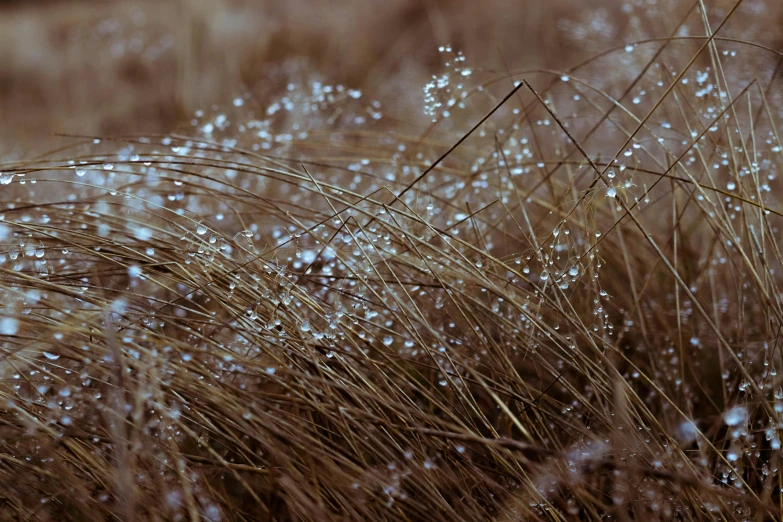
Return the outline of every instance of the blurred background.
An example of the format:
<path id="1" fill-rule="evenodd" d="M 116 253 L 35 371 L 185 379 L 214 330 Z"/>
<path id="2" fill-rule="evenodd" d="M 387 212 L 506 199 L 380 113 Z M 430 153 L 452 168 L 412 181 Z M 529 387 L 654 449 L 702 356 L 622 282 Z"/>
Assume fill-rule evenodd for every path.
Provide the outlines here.
<path id="1" fill-rule="evenodd" d="M 622 42 L 669 35 L 693 2 L 660 0 L 393 0 L 175 0 L 171 1 L 7 0 L 0 3 L 0 153 L 7 159 L 51 146 L 54 133 L 105 135 L 170 132 L 200 109 L 227 103 L 235 96 L 248 93 L 262 97 L 267 84 L 292 60 L 346 86 L 370 91 L 375 98 L 396 100 L 391 110 L 400 118 L 425 118 L 421 113 L 422 86 L 442 66 L 436 47 L 447 43 L 464 52 L 473 66 L 496 70 L 543 67 L 560 70 Z M 782 22 L 780 1 L 746 0 L 726 30 L 733 36 L 759 41 L 780 49 Z M 715 25 L 735 1 L 707 1 L 710 20 Z M 704 34 L 697 17 L 679 31 L 683 34 Z"/>

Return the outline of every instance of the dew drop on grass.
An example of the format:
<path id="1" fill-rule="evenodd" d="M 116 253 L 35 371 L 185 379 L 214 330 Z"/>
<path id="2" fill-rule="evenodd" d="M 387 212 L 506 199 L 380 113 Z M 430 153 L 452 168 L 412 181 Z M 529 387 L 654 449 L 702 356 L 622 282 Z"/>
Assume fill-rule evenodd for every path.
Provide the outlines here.
<path id="1" fill-rule="evenodd" d="M 727 460 L 731 462 L 736 462 L 739 458 L 739 452 L 737 448 L 736 448 L 734 444 L 732 444 L 732 445 L 729 449 L 726 455 Z"/>
<path id="2" fill-rule="evenodd" d="M 146 227 L 140 227 L 135 229 L 134 235 L 137 239 L 141 241 L 145 241 L 149 240 L 152 236 L 152 230 Z"/>
<path id="3" fill-rule="evenodd" d="M 743 405 L 738 405 L 733 407 L 724 413 L 724 420 L 727 425 L 732 427 L 740 425 L 745 423 L 748 421 L 749 415 L 747 408 Z"/>
<path id="4" fill-rule="evenodd" d="M 60 355 L 59 355 L 44 351 L 45 352 L 42 352 L 45 358 L 52 361 L 58 360 L 60 357 Z"/>
<path id="5" fill-rule="evenodd" d="M 2 317 L 0 320 L 0 335 L 15 335 L 18 330 L 19 324 L 18 320 L 12 317 Z"/>
<path id="6" fill-rule="evenodd" d="M 680 424 L 678 428 L 678 433 L 681 443 L 686 444 L 693 442 L 697 439 L 699 431 L 697 426 L 695 425 L 693 421 L 687 420 Z"/>

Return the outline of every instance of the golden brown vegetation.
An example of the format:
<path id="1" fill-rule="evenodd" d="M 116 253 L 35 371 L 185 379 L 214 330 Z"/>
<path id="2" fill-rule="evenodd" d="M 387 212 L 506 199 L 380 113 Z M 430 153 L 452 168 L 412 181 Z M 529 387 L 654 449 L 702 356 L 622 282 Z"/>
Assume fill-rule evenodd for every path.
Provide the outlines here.
<path id="1" fill-rule="evenodd" d="M 566 18 L 567 3 L 529 9 L 583 48 L 556 58 L 506 61 L 505 51 L 464 37 L 459 49 L 439 40 L 458 37 L 474 6 L 406 3 L 401 26 L 429 23 L 437 53 L 406 56 L 407 38 L 364 36 L 397 51 L 347 59 L 352 72 L 328 67 L 337 44 L 296 48 L 309 38 L 280 33 L 294 44 L 279 56 L 238 48 L 232 86 L 182 88 L 182 54 L 161 55 L 172 78 L 155 78 L 127 96 L 116 78 L 105 80 L 128 105 L 107 117 L 131 118 L 134 98 L 161 84 L 160 112 L 115 128 L 96 117 L 70 134 L 112 129 L 115 133 L 62 138 L 62 147 L 42 153 L 8 132 L 13 146 L 0 168 L 0 349 L 0 517 L 4 520 L 769 520 L 781 517 L 783 394 L 779 340 L 783 321 L 780 242 L 781 84 L 774 9 L 764 2 L 638 3 L 581 6 L 578 18 Z M 218 47 L 188 42 L 181 52 L 214 54 L 195 63 L 220 63 Z M 93 64 L 108 75 L 145 62 L 131 59 Z M 66 131 L 70 123 L 42 112 L 34 124 Z M 479 20 L 506 28 L 502 10 Z M 228 103 L 191 106 L 219 93 Z M 204 14 L 199 23 L 181 25 L 212 34 Z M 606 42 L 584 38 L 610 32 Z"/>

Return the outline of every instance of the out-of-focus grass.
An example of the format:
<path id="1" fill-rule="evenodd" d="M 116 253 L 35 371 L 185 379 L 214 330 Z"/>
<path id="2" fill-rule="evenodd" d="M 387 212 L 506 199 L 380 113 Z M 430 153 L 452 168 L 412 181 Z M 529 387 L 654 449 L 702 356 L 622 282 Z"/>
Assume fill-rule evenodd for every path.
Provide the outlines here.
<path id="1" fill-rule="evenodd" d="M 48 35 L 60 12 L 65 43 L 2 52 L 31 59 L 11 61 L 4 100 L 8 153 L 0 168 L 0 370 L 0 519 L 17 520 L 768 520 L 781 514 L 780 436 L 783 394 L 779 340 L 783 317 L 780 289 L 781 150 L 778 12 L 774 5 L 750 2 L 546 4 L 472 3 L 303 4 L 70 4 L 15 7 L 3 21 L 22 40 L 26 21 Z M 133 46 L 135 23 L 152 43 L 136 57 L 111 56 L 114 45 Z M 73 133 L 47 154 L 31 137 L 43 130 Z M 46 77 L 75 82 L 61 91 L 41 80 Z M 256 19 L 272 28 L 253 37 Z"/>
<path id="2" fill-rule="evenodd" d="M 644 35 L 658 35 L 640 23 L 628 25 L 613 1 L 588 4 L 571 0 L 544 3 L 492 0 L 488 2 L 395 0 L 379 2 L 293 0 L 286 2 L 235 0 L 98 2 L 71 0 L 59 2 L 19 1 L 0 5 L 0 116 L 6 124 L 0 130 L 0 139 L 6 153 L 17 144 L 16 153 L 43 149 L 52 142 L 43 137 L 52 132 L 95 134 L 171 131 L 179 121 L 187 121 L 195 110 L 206 108 L 268 82 L 269 70 L 291 58 L 306 59 L 312 67 L 336 81 L 397 98 L 401 104 L 414 102 L 418 113 L 418 88 L 411 97 L 409 85 L 419 84 L 438 64 L 434 49 L 443 44 L 454 44 L 477 61 L 503 67 L 565 67 L 609 45 Z"/>

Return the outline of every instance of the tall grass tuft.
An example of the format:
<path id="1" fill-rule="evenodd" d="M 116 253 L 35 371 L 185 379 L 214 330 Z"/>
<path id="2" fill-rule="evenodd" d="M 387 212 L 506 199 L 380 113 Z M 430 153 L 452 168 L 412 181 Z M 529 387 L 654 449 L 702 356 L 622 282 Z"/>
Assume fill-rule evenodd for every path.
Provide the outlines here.
<path id="1" fill-rule="evenodd" d="M 426 86 L 407 86 L 425 102 L 421 121 L 396 116 L 394 100 L 381 103 L 370 93 L 335 84 L 295 63 L 280 69 L 260 97 L 251 92 L 191 118 L 177 134 L 71 138 L 68 145 L 38 158 L 0 163 L 0 286 L 0 518 L 7 520 L 621 520 L 774 520 L 782 514 L 781 430 L 783 423 L 781 260 L 781 102 L 779 50 L 722 33 L 739 3 L 716 19 L 697 1 L 668 37 L 629 42 L 563 71 L 475 67 L 456 47 L 440 47 L 444 66 Z"/>

